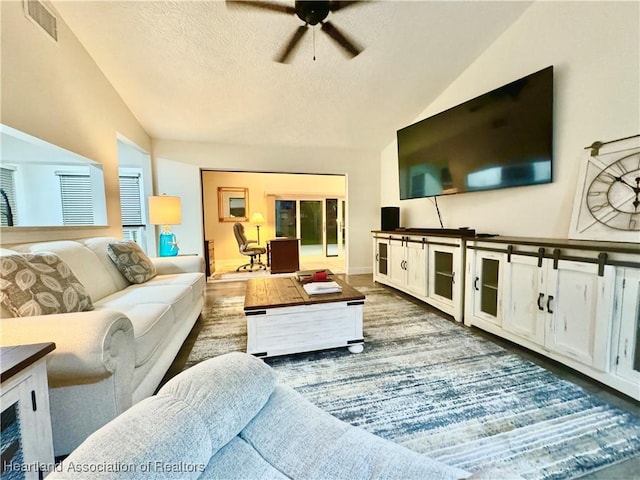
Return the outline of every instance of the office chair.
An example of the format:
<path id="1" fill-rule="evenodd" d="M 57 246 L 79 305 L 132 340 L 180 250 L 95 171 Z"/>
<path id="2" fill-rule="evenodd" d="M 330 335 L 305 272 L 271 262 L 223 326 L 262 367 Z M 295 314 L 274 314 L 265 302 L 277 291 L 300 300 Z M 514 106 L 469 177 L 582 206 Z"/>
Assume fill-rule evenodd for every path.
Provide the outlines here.
<path id="1" fill-rule="evenodd" d="M 235 223 L 233 227 L 235 237 L 239 247 L 239 252 L 243 255 L 250 257 L 250 262 L 240 266 L 235 271 L 246 270 L 253 271 L 254 265 L 258 266 L 258 269 L 266 269 L 266 266 L 260 260 L 260 255 L 266 254 L 266 248 L 258 246 L 256 241 L 251 240 L 247 240 L 244 231 L 244 226 L 240 223 Z M 256 246 L 249 246 L 254 243 Z"/>

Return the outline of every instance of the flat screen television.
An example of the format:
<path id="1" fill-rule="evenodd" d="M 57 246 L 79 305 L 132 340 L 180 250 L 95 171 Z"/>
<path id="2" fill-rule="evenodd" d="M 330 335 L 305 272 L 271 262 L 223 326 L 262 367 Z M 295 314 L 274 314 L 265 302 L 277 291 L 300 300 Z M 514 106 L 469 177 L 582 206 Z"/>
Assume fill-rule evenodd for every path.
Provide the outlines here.
<path id="1" fill-rule="evenodd" d="M 553 82 L 553 81 L 553 67 L 551 66 L 515 81 L 397 131 L 400 192 L 400 200 L 475 191 L 479 191 L 548 183 L 552 181 Z"/>

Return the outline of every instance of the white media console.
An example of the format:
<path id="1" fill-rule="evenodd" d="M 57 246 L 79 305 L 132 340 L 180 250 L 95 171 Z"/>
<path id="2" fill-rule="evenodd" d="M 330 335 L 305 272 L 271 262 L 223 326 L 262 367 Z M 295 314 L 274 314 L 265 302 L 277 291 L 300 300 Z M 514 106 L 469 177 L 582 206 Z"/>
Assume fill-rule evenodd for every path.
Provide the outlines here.
<path id="1" fill-rule="evenodd" d="M 506 237 L 477 237 L 464 232 L 443 234 L 406 231 L 374 231 L 374 280 L 407 293 L 452 316 L 456 321 L 487 331 L 566 365 L 639 401 L 640 399 L 640 244 Z"/>

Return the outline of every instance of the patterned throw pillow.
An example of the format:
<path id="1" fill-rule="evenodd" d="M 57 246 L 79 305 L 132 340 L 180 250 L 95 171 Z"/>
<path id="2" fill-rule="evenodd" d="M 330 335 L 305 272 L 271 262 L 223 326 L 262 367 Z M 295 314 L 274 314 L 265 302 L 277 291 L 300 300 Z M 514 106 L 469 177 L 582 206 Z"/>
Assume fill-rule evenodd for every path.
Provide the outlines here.
<path id="1" fill-rule="evenodd" d="M 0 257 L 0 303 L 17 317 L 88 311 L 94 309 L 91 299 L 83 286 L 69 267 L 60 257 L 53 253 L 37 253 L 33 254 L 15 254 Z"/>
<path id="2" fill-rule="evenodd" d="M 122 241 L 108 244 L 107 253 L 122 274 L 132 283 L 140 284 L 145 282 L 156 276 L 157 272 L 155 266 L 139 245 L 132 241 Z"/>

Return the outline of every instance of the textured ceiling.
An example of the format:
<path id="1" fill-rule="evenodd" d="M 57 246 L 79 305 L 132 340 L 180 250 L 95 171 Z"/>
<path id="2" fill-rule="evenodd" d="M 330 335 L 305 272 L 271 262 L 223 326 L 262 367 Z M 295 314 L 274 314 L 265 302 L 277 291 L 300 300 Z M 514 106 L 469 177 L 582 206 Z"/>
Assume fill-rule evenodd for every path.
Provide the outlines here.
<path id="1" fill-rule="evenodd" d="M 288 65 L 272 61 L 301 22 L 297 17 L 243 7 L 230 9 L 223 1 L 56 1 L 51 2 L 146 130 L 153 138 L 243 144 L 310 146 L 381 149 L 394 139 L 396 130 L 407 125 L 529 6 L 529 2 L 438 1 L 368 2 L 330 14 L 328 19 L 366 49 L 358 56 L 349 60 L 328 36 L 317 28 L 307 34 Z M 291 6 L 294 1 L 280 1 Z"/>

